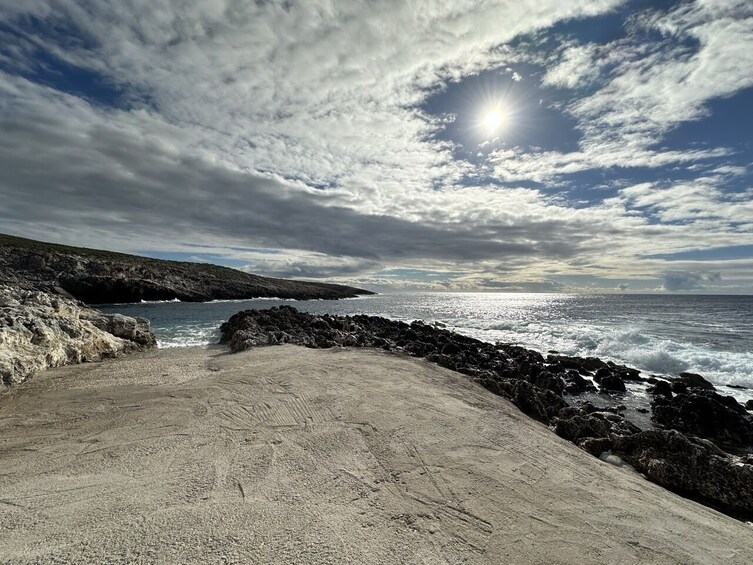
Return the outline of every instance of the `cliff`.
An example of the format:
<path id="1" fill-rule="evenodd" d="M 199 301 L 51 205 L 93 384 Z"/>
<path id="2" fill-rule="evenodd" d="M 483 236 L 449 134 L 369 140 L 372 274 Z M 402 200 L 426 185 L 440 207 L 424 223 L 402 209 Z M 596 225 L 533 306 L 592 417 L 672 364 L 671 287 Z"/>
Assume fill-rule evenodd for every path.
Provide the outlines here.
<path id="1" fill-rule="evenodd" d="M 259 297 L 274 297 L 296 299 L 338 299 L 373 293 L 368 291 L 341 285 L 295 281 L 258 276 L 234 269 L 208 264 L 162 260 L 106 251 L 72 247 L 41 242 L 0 234 L 0 282 L 15 287 L 47 291 L 70 296 L 90 304 L 179 299 L 185 301 L 197 302 L 221 299 L 247 299 Z"/>

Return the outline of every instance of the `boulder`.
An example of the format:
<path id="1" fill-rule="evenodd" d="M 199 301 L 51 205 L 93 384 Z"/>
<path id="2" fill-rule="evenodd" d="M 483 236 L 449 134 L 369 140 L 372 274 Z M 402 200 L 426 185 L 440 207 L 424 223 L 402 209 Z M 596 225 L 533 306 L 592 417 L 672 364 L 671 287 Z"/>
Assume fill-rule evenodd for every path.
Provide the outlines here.
<path id="1" fill-rule="evenodd" d="M 603 376 L 599 382 L 600 386 L 600 392 L 626 392 L 626 387 L 624 382 L 622 378 L 615 374 L 610 374 L 606 376 Z"/>
<path id="2" fill-rule="evenodd" d="M 750 456 L 742 458 L 724 453 L 712 443 L 705 440 L 686 436 L 676 430 L 646 430 L 630 435 L 611 435 L 610 440 L 612 451 L 630 464 L 650 480 L 681 495 L 686 496 L 742 519 L 753 520 L 753 460 Z"/>
<path id="3" fill-rule="evenodd" d="M 647 388 L 647 392 L 652 395 L 665 396 L 663 397 L 672 398 L 672 388 L 669 382 L 662 380 L 656 380 L 654 386 Z"/>
<path id="4" fill-rule="evenodd" d="M 23 289 L 4 285 L 0 287 L 0 380 L 4 386 L 21 383 L 35 373 L 49 368 L 67 364 L 93 361 L 156 345 L 156 339 L 150 328 L 148 320 L 118 315 L 106 315 L 68 298 L 36 290 Z"/>
<path id="5" fill-rule="evenodd" d="M 652 404 L 652 420 L 662 427 L 672 429 L 710 440 L 727 449 L 738 450 L 753 446 L 753 418 L 733 397 L 720 395 L 711 389 L 695 388 L 684 394 L 678 394 L 673 398 L 654 397 Z"/>
<path id="6" fill-rule="evenodd" d="M 612 370 L 605 366 L 600 368 L 595 372 L 594 377 L 594 381 L 601 384 L 601 380 L 606 377 L 612 376 Z"/>
<path id="7" fill-rule="evenodd" d="M 567 394 L 574 395 L 581 394 L 585 392 L 596 392 L 596 388 L 591 381 L 581 376 L 577 370 L 569 370 L 564 374 L 563 378 L 565 385 L 564 390 Z"/>
<path id="8" fill-rule="evenodd" d="M 118 314 L 107 315 L 96 312 L 91 314 L 87 311 L 82 314 L 82 318 L 90 320 L 96 327 L 117 337 L 147 347 L 155 346 L 157 342 L 154 334 L 151 330 L 150 323 L 148 319 L 137 317 L 135 318 Z"/>
<path id="9" fill-rule="evenodd" d="M 686 372 L 682 372 L 674 382 L 681 386 L 683 385 L 688 388 L 700 388 L 714 390 L 715 388 L 712 383 L 706 380 L 705 378 L 698 374 Z"/>

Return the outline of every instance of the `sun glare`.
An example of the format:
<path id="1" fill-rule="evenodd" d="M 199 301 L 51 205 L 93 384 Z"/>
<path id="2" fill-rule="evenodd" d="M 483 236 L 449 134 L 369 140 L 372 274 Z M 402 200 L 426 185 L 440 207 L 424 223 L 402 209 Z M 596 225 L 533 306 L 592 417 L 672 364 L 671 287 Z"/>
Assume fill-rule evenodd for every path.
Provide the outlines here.
<path id="1" fill-rule="evenodd" d="M 500 134 L 508 127 L 509 123 L 508 115 L 503 110 L 503 109 L 497 106 L 498 107 L 487 108 L 481 112 L 478 124 L 480 129 L 485 137 L 493 138 Z"/>
<path id="2" fill-rule="evenodd" d="M 502 113 L 497 110 L 493 110 L 486 113 L 483 120 L 484 125 L 488 132 L 493 133 L 499 131 L 504 121 Z"/>

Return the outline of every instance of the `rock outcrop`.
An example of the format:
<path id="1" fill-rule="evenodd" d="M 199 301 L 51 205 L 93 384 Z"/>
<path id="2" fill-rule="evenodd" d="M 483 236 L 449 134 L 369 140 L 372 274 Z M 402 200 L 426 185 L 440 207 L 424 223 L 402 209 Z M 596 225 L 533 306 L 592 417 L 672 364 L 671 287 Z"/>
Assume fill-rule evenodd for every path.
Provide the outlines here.
<path id="1" fill-rule="evenodd" d="M 313 283 L 264 277 L 210 264 L 160 260 L 118 253 L 50 244 L 0 234 L 0 282 L 15 287 L 31 288 L 70 296 L 89 304 L 136 302 L 143 300 L 178 300 L 196 302 L 223 299 L 247 299 L 259 297 L 272 297 L 296 299 L 338 299 L 373 293 L 368 291 L 335 284 Z"/>
<path id="2" fill-rule="evenodd" d="M 732 450 L 743 450 L 753 444 L 753 420 L 745 408 L 730 396 L 723 396 L 706 388 L 694 388 L 670 398 L 656 396 L 652 403 L 653 421 L 663 427 L 710 440 L 724 448 Z"/>
<path id="3" fill-rule="evenodd" d="M 710 441 L 687 435 L 674 430 L 644 430 L 635 434 L 625 435 L 614 434 L 610 436 L 611 450 L 652 481 L 676 493 L 696 500 L 736 517 L 750 521 L 753 516 L 753 455 L 736 456 L 726 453 Z"/>
<path id="4" fill-rule="evenodd" d="M 753 445 L 753 436 L 748 435 L 753 418 L 742 407 L 708 389 L 697 375 L 680 377 L 677 389 L 687 391 L 673 396 L 668 383 L 653 378 L 653 422 L 668 429 L 642 430 L 620 414 L 624 407 L 600 408 L 589 402 L 569 406 L 563 395 L 596 390 L 589 376 L 600 384 L 602 392 L 622 397 L 626 382 L 644 381 L 635 369 L 596 359 L 549 355 L 545 358 L 537 352 L 513 345 L 486 343 L 420 322 L 406 323 L 370 316 L 319 316 L 300 312 L 288 306 L 265 310 L 249 310 L 237 313 L 221 326 L 221 342 L 228 344 L 232 351 L 240 351 L 254 347 L 289 343 L 316 348 L 343 346 L 382 348 L 420 357 L 464 374 L 494 393 L 509 399 L 526 414 L 550 426 L 557 434 L 596 456 L 620 457 L 651 480 L 669 489 L 738 517 L 753 519 L 753 456 L 742 453 Z M 721 448 L 734 449 L 730 454 Z"/>
<path id="5" fill-rule="evenodd" d="M 118 315 L 107 315 L 82 305 L 73 300 L 61 296 L 34 290 L 21 289 L 0 285 L 0 384 L 0 389 L 22 382 L 38 371 L 66 364 L 94 361 L 156 345 L 156 341 L 148 320 Z"/>

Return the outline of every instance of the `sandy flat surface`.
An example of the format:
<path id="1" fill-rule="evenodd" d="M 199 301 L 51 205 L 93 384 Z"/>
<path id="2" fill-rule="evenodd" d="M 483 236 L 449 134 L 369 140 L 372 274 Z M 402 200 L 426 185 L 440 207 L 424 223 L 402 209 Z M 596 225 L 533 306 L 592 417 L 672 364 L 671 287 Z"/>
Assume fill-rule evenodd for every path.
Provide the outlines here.
<path id="1" fill-rule="evenodd" d="M 312 350 L 287 345 L 230 355 L 218 347 L 163 350 L 103 363 L 57 369 L 38 376 L 0 400 L 0 561 L 4 563 L 465 563 L 645 563 L 753 563 L 753 528 L 661 489 L 629 471 L 591 457 L 518 412 L 516 408 L 453 373 L 423 361 L 380 352 L 357 350 Z"/>

